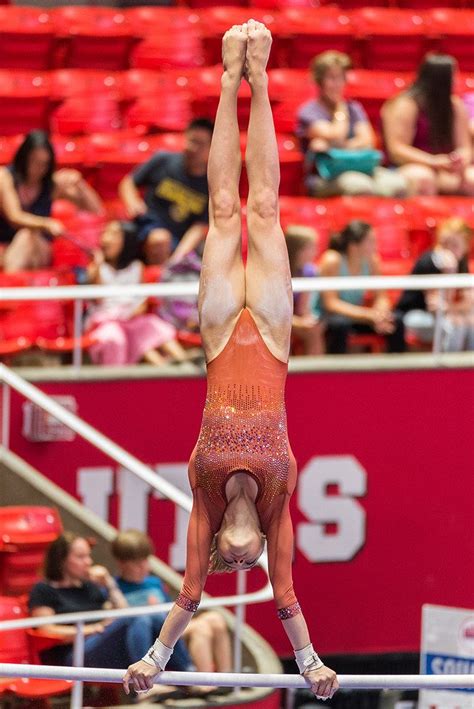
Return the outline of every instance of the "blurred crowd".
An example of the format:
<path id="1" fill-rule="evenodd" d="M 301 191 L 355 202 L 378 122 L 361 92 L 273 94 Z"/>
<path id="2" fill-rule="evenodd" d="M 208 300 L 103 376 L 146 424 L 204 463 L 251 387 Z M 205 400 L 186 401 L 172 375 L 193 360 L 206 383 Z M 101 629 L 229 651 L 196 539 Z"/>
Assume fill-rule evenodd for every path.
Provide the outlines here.
<path id="1" fill-rule="evenodd" d="M 208 208 L 207 165 L 213 129 L 210 119 L 196 118 L 187 126 L 182 152 L 161 150 L 122 178 L 118 190 L 123 218 L 108 219 L 101 197 L 75 169 L 57 169 L 53 147 L 46 133 L 37 129 L 26 136 L 9 165 L 0 169 L 0 262 L 5 275 L 52 267 L 52 241 L 62 238 L 76 244 L 86 256 L 86 263 L 74 269 L 78 283 L 129 285 L 151 280 L 172 281 L 197 280 L 209 221 Z M 344 97 L 351 57 L 332 49 L 315 57 L 310 66 L 315 86 L 315 97 L 300 106 L 295 117 L 295 132 L 304 155 L 304 184 L 301 191 L 318 199 L 345 195 L 395 198 L 441 195 L 474 196 L 474 96 L 460 97 L 453 93 L 457 62 L 449 55 L 430 53 L 423 59 L 412 85 L 384 103 L 380 112 L 382 144 L 361 103 Z M 408 345 L 423 349 L 431 344 L 438 310 L 444 351 L 474 350 L 474 313 L 472 292 L 408 291 L 400 294 L 352 290 L 295 294 L 292 353 L 305 355 L 340 354 L 359 348 L 374 351 L 403 352 Z M 84 322 L 85 332 L 91 335 L 88 357 L 95 364 L 119 365 L 146 362 L 159 366 L 167 362 L 181 363 L 200 356 L 196 304 L 188 299 L 151 302 L 142 298 L 123 296 L 89 303 Z M 371 221 L 353 220 L 332 233 L 327 249 L 319 250 L 317 229 L 305 224 L 287 224 L 286 236 L 293 277 L 369 276 L 382 273 L 376 235 Z M 420 255 L 413 267 L 414 274 L 467 273 L 472 234 L 469 223 L 454 216 L 438 222 L 434 243 Z M 78 244 L 53 206 L 66 200 L 79 210 L 102 217 L 100 236 L 93 245 Z"/>

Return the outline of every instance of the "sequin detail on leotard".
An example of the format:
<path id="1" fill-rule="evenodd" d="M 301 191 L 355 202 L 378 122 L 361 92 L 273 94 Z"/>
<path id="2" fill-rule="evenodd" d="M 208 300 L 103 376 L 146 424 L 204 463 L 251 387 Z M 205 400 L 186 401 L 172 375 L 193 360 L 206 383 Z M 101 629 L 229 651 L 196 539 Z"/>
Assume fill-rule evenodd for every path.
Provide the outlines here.
<path id="1" fill-rule="evenodd" d="M 199 601 L 194 601 L 183 594 L 179 593 L 176 599 L 175 603 L 184 610 L 189 612 L 194 613 L 198 610 L 199 605 Z"/>
<path id="2" fill-rule="evenodd" d="M 211 500 L 222 496 L 227 475 L 236 470 L 246 470 L 253 474 L 258 481 L 262 502 L 271 503 L 275 496 L 285 492 L 288 478 L 289 460 L 285 410 L 281 393 L 256 385 L 235 384 L 224 387 L 218 386 L 209 388 L 195 459 L 197 485 L 205 488 Z"/>

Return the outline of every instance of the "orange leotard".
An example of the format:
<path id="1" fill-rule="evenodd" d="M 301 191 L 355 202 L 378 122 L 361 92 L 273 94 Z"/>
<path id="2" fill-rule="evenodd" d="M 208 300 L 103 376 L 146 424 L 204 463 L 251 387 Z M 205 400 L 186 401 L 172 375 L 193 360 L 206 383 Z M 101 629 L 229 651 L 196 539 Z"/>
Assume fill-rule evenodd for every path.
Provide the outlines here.
<path id="1" fill-rule="evenodd" d="M 267 538 L 270 577 L 280 618 L 289 618 L 300 611 L 293 589 L 291 566 L 293 551 L 293 532 L 288 502 L 296 484 L 296 463 L 288 441 L 284 395 L 288 365 L 272 355 L 261 336 L 256 324 L 248 309 L 243 309 L 229 340 L 221 353 L 207 364 L 208 384 L 207 395 L 200 434 L 189 464 L 189 477 L 193 495 L 193 505 L 188 532 L 186 568 L 184 582 L 176 604 L 192 613 L 197 609 L 207 574 L 212 538 L 219 529 L 226 506 L 225 485 L 230 476 L 237 471 L 245 471 L 255 479 L 258 487 L 256 506 L 262 529 Z"/>

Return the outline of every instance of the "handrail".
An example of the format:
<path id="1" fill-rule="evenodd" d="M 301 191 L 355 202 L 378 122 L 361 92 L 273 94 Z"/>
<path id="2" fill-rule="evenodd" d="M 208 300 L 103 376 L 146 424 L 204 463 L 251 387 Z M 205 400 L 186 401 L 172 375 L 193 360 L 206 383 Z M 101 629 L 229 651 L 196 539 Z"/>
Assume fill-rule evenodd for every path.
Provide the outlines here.
<path id="1" fill-rule="evenodd" d="M 167 298 L 197 296 L 198 290 L 198 282 L 164 283 L 125 285 L 89 285 L 67 286 L 17 287 L 0 288 L 0 301 L 57 300 L 85 300 L 127 295 L 134 296 Z M 356 289 L 365 290 L 403 289 L 414 290 L 461 288 L 474 288 L 474 274 L 436 275 L 328 277 L 298 278 L 292 279 L 294 292 L 319 292 L 335 290 L 339 291 Z"/>

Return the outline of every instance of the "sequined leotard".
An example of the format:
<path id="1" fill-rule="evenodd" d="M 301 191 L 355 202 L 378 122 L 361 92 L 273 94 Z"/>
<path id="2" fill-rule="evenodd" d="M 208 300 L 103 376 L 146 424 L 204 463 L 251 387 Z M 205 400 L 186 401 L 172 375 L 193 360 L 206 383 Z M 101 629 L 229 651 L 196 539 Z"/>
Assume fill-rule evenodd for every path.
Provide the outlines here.
<path id="1" fill-rule="evenodd" d="M 270 576 L 280 619 L 289 618 L 300 611 L 293 589 L 291 567 L 293 548 L 293 532 L 289 509 L 289 500 L 296 484 L 296 463 L 288 442 L 284 394 L 287 371 L 287 364 L 277 359 L 268 349 L 249 310 L 243 309 L 231 336 L 223 351 L 208 364 L 208 390 L 200 434 L 189 464 L 189 477 L 193 494 L 193 508 L 188 531 L 186 571 L 183 586 L 176 602 L 183 609 L 193 612 L 197 609 L 207 574 L 210 548 L 214 534 L 219 530 L 226 505 L 225 486 L 230 476 L 237 471 L 246 471 L 256 480 L 258 488 L 256 504 L 262 530 L 267 536 Z"/>

